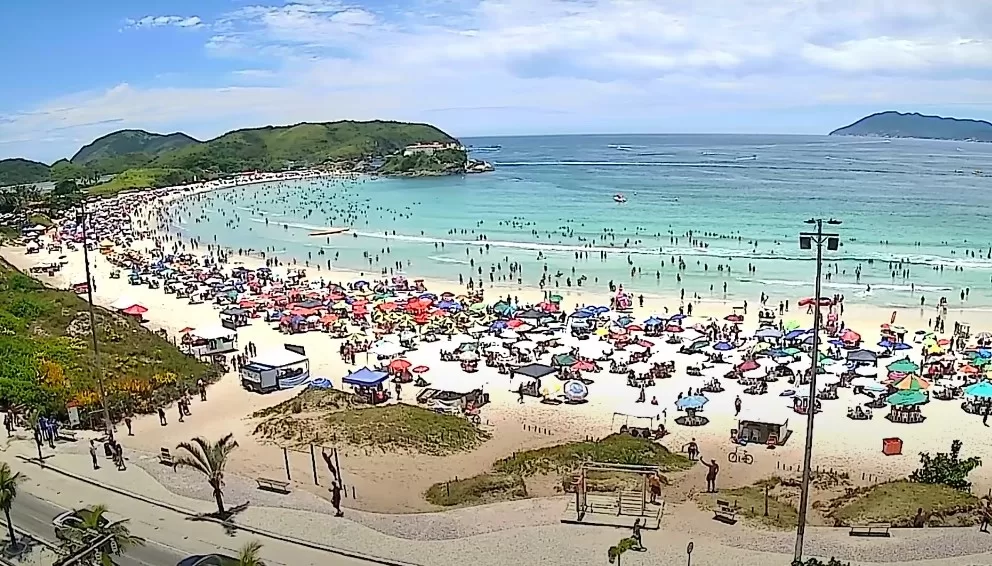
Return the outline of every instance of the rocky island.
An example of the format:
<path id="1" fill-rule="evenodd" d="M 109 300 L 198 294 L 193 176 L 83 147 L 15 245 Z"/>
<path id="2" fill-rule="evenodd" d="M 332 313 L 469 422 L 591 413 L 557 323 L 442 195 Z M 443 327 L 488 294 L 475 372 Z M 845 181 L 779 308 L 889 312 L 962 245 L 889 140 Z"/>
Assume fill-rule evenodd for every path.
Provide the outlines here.
<path id="1" fill-rule="evenodd" d="M 869 115 L 849 125 L 830 132 L 830 136 L 857 136 L 891 138 L 906 138 L 986 142 L 992 142 L 992 123 L 982 120 L 964 119 L 891 111 L 887 111 Z"/>
<path id="2" fill-rule="evenodd" d="M 376 169 L 376 173 L 387 176 L 438 176 L 488 172 L 494 169 L 490 163 L 483 161 L 470 159 L 465 148 L 459 142 L 441 143 L 435 142 L 413 144 L 406 147 L 401 151 L 387 157 L 381 166 Z"/>

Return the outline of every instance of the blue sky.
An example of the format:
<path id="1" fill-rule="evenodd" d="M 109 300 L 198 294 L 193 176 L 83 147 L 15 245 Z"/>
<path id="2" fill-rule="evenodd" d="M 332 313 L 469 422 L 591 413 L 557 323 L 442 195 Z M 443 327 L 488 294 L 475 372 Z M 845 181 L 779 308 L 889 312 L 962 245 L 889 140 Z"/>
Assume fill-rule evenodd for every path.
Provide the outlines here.
<path id="1" fill-rule="evenodd" d="M 992 2 L 973 0 L 459 0 L 98 0 L 8 0 L 0 3 L 0 157 L 22 156 L 47 162 L 70 155 L 97 136 L 125 127 L 161 132 L 184 131 L 202 139 L 239 127 L 341 119 L 396 119 L 432 122 L 457 136 L 611 132 L 824 133 L 874 111 L 891 109 L 990 119 L 992 111 Z"/>

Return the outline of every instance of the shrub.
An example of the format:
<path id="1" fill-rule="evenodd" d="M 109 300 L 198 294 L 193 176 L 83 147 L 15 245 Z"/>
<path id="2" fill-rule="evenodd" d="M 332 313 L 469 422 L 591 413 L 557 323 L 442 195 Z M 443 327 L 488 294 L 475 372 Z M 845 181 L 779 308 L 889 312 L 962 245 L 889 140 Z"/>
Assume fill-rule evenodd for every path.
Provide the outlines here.
<path id="1" fill-rule="evenodd" d="M 963 459 L 959 456 L 963 443 L 959 440 L 953 440 L 950 453 L 939 452 L 936 456 L 932 456 L 928 453 L 920 453 L 921 467 L 911 474 L 909 479 L 915 482 L 931 484 L 940 484 L 960 490 L 970 490 L 971 482 L 967 481 L 967 476 L 982 463 L 980 458 L 975 456 Z"/>

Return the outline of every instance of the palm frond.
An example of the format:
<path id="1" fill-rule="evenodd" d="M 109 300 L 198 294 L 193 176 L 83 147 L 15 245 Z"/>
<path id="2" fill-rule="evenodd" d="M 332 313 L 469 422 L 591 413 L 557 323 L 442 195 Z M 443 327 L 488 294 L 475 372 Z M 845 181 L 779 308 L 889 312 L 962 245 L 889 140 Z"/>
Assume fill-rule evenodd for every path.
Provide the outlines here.
<path id="1" fill-rule="evenodd" d="M 265 566 L 264 562 L 259 556 L 262 545 L 258 540 L 251 540 L 240 548 L 238 554 L 238 566 Z"/>
<path id="2" fill-rule="evenodd" d="M 0 510 L 9 511 L 17 494 L 17 487 L 23 481 L 24 477 L 20 472 L 13 472 L 8 463 L 4 462 L 0 464 Z"/>

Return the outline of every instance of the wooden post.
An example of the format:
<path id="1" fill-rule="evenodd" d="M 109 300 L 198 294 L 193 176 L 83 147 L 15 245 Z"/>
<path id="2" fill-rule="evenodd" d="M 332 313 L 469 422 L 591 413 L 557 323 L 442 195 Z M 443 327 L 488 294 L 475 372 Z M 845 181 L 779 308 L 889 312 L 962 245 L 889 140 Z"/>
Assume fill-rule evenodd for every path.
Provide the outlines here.
<path id="1" fill-rule="evenodd" d="M 764 516 L 768 517 L 769 513 L 769 493 L 770 487 L 767 483 L 765 486 L 764 499 Z"/>
<path id="2" fill-rule="evenodd" d="M 648 489 L 648 478 L 647 474 L 642 474 L 642 489 L 640 509 L 641 516 L 645 516 L 646 512 L 645 508 Z"/>
<path id="3" fill-rule="evenodd" d="M 288 448 L 283 447 L 284 457 L 284 461 L 287 480 L 291 481 L 291 477 L 289 461 L 288 456 Z"/>
<path id="4" fill-rule="evenodd" d="M 311 442 L 310 447 L 310 451 L 312 467 L 313 476 L 315 485 L 319 485 L 318 475 L 316 462 L 315 455 L 315 447 Z"/>
<path id="5" fill-rule="evenodd" d="M 335 465 L 336 478 L 342 489 L 346 491 L 346 487 L 343 481 L 343 475 L 341 467 L 339 461 L 338 453 L 338 449 L 336 446 L 333 450 Z"/>

